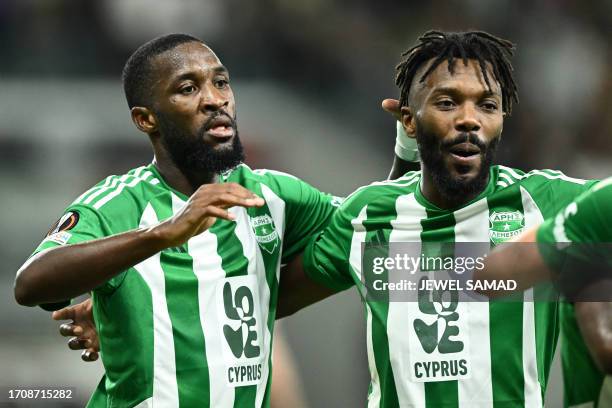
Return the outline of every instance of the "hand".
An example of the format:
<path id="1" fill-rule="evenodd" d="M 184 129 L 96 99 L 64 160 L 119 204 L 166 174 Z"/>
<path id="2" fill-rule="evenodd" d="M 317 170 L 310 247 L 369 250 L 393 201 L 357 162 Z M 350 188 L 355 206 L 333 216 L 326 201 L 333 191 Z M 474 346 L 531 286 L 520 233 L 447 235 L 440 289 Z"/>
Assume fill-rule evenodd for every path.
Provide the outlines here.
<path id="1" fill-rule="evenodd" d="M 396 120 L 401 122 L 401 112 L 400 108 L 401 108 L 399 100 L 395 99 L 384 99 L 382 102 L 382 106 L 383 110 L 384 110 L 392 115 Z"/>
<path id="2" fill-rule="evenodd" d="M 264 205 L 264 200 L 237 183 L 226 183 L 224 184 L 209 184 L 201 186 L 190 198 L 185 206 L 173 217 L 159 224 L 155 228 L 166 247 L 174 247 L 182 245 L 192 237 L 202 233 L 213 225 L 218 218 L 232 221 L 236 218 L 227 209 L 235 206 L 250 207 L 260 207 Z"/>
<path id="3" fill-rule="evenodd" d="M 60 334 L 65 337 L 71 337 L 68 342 L 68 347 L 73 350 L 84 350 L 81 355 L 82 360 L 88 362 L 97 360 L 99 351 L 99 341 L 96 329 L 93 315 L 92 302 L 91 297 L 83 302 L 76 305 L 70 306 L 54 312 L 51 317 L 55 320 L 72 320 L 72 322 L 60 325 Z"/>

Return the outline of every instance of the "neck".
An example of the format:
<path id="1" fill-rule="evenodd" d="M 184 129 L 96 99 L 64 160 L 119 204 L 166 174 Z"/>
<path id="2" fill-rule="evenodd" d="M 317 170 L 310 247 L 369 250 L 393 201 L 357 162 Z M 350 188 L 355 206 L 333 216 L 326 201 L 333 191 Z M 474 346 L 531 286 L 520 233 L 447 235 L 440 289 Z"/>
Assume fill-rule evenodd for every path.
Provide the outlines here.
<path id="1" fill-rule="evenodd" d="M 156 149 L 155 155 L 153 163 L 167 184 L 174 189 L 190 197 L 202 184 L 210 184 L 218 182 L 218 174 L 207 174 L 201 173 L 197 174 L 193 174 L 189 172 L 182 171 L 174 162 L 167 152 L 162 149 Z"/>
<path id="2" fill-rule="evenodd" d="M 441 187 L 437 185 L 430 171 L 421 162 L 422 170 L 422 181 L 420 186 L 422 195 L 430 202 L 441 209 L 451 209 L 463 206 L 478 196 L 486 187 L 488 183 L 488 175 L 487 178 L 487 183 L 485 183 L 483 188 L 477 191 L 466 191 L 465 193 L 457 194 L 453 197 L 442 193 Z"/>

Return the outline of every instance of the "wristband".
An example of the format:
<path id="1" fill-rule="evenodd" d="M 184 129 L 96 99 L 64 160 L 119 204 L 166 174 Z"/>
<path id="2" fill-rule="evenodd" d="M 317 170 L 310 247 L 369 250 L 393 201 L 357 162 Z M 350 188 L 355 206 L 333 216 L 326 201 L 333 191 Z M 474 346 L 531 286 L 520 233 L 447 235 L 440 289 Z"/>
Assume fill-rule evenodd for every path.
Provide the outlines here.
<path id="1" fill-rule="evenodd" d="M 420 157 L 417 145 L 416 138 L 409 137 L 405 131 L 402 124 L 397 120 L 396 131 L 397 135 L 396 139 L 395 150 L 395 154 L 401 159 L 408 162 L 418 162 L 420 159 Z"/>

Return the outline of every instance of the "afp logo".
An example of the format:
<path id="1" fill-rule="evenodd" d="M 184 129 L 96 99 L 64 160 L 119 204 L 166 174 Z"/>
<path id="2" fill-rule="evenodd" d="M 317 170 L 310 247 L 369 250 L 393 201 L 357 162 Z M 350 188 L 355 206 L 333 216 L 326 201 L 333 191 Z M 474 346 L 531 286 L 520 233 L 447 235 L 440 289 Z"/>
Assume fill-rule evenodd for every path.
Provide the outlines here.
<path id="1" fill-rule="evenodd" d="M 524 216 L 521 211 L 515 210 L 517 211 L 503 211 L 499 212 L 495 211 L 491 213 L 489 218 L 490 228 L 489 232 L 491 241 L 495 246 L 523 233 L 525 227 Z"/>

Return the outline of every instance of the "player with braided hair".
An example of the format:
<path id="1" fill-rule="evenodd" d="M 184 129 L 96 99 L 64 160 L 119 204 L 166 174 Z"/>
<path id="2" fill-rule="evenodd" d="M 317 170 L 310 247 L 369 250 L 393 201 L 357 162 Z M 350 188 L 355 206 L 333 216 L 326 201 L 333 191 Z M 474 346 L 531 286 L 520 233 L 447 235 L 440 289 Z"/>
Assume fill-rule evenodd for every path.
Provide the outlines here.
<path id="1" fill-rule="evenodd" d="M 335 292 L 355 286 L 365 305 L 368 356 L 371 378 L 368 407 L 495 407 L 543 407 L 546 384 L 559 333 L 559 302 L 537 302 L 534 290 L 526 291 L 518 302 L 468 302 L 459 300 L 453 290 L 430 290 L 419 285 L 416 296 L 400 285 L 409 273 L 397 267 L 387 266 L 378 271 L 368 268 L 368 247 L 377 247 L 390 261 L 398 254 L 397 243 L 406 243 L 415 249 L 408 254 L 429 257 L 452 255 L 468 242 L 494 247 L 555 214 L 559 208 L 590 188 L 595 182 L 571 178 L 558 171 L 535 170 L 528 173 L 492 163 L 502 130 L 504 117 L 509 115 L 518 96 L 511 63 L 514 47 L 511 42 L 480 31 L 456 32 L 429 31 L 419 38 L 418 43 L 404 53 L 397 69 L 396 83 L 400 91 L 401 124 L 407 139 L 417 143 L 421 166 L 421 172 L 409 172 L 398 179 L 374 183 L 359 189 L 345 200 L 323 232 L 307 246 L 303 256 L 293 261 L 280 283 L 278 313 L 282 317 Z M 413 272 L 427 277 L 439 271 L 420 265 Z M 394 111 L 393 103 L 386 102 L 386 109 Z"/>

